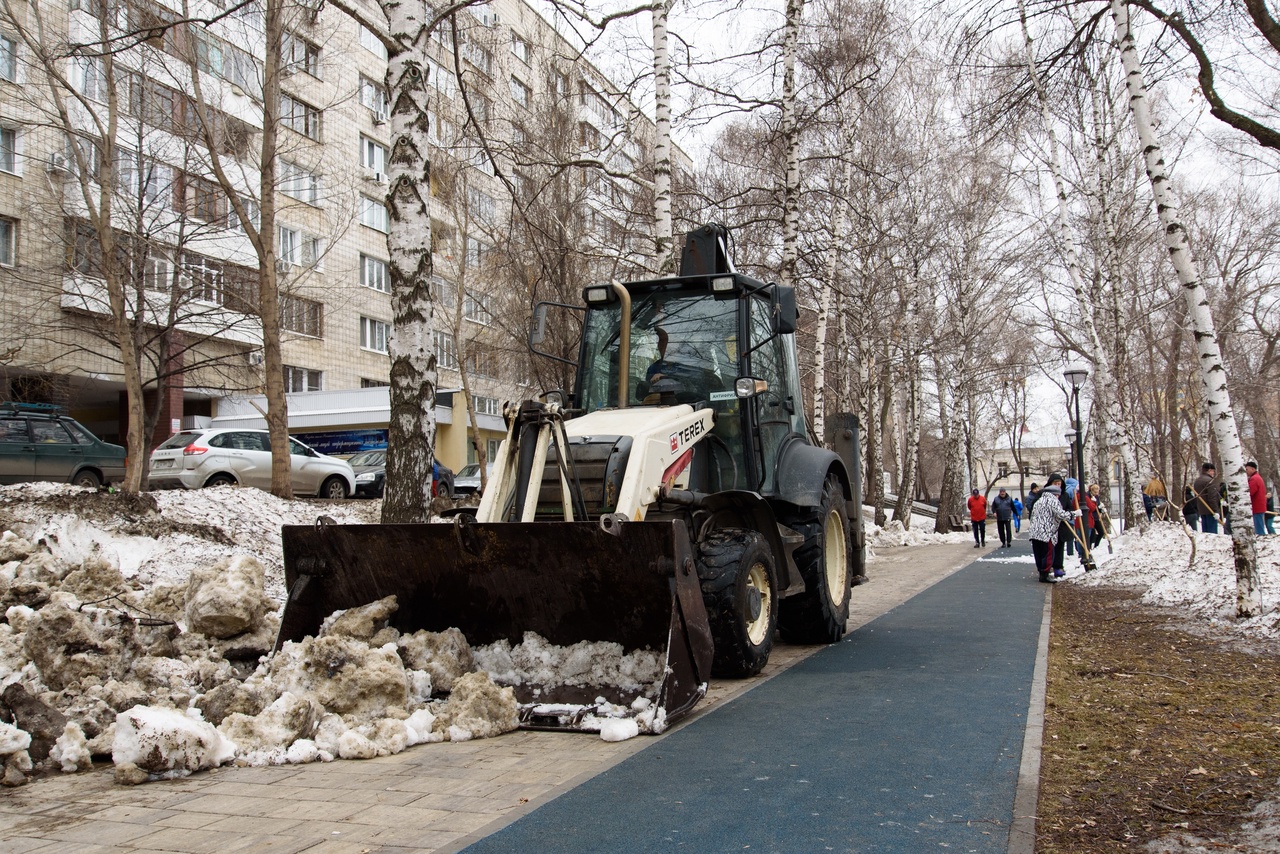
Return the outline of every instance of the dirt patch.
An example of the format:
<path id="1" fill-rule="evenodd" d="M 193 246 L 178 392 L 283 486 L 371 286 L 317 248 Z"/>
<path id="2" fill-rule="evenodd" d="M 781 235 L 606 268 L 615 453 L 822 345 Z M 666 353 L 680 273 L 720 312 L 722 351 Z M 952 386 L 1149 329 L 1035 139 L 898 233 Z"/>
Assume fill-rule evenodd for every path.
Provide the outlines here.
<path id="1" fill-rule="evenodd" d="M 1273 644 L 1228 644 L 1189 631 L 1178 610 L 1141 605 L 1135 591 L 1062 585 L 1054 591 L 1036 852 L 1104 852 L 1150 850 L 1148 843 L 1175 834 L 1190 834 L 1203 840 L 1207 849 L 1257 851 L 1239 831 L 1257 805 L 1280 795 L 1280 653 Z"/>

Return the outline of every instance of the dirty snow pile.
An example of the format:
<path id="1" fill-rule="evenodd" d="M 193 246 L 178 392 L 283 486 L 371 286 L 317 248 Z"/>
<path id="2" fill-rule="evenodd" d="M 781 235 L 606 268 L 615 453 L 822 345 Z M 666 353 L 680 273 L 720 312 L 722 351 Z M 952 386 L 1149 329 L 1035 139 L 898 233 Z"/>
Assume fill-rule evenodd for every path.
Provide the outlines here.
<path id="1" fill-rule="evenodd" d="M 1089 585 L 1139 586 L 1145 588 L 1141 601 L 1148 604 L 1178 608 L 1205 624 L 1214 632 L 1250 639 L 1280 640 L 1280 537 L 1270 536 L 1256 539 L 1261 611 L 1260 616 L 1244 619 L 1236 618 L 1236 598 L 1237 586 L 1231 538 L 1224 534 L 1189 533 L 1181 526 L 1172 522 L 1155 522 L 1143 532 L 1136 529 L 1114 540 L 1115 554 L 1108 556 L 1100 546 L 1094 553 L 1100 571 L 1072 576 L 1073 582 Z M 1193 561 L 1190 535 L 1195 537 L 1195 555 Z"/>
<path id="2" fill-rule="evenodd" d="M 889 520 L 883 528 L 869 521 L 864 523 L 868 545 L 872 548 L 885 548 L 942 544 L 963 544 L 972 542 L 972 534 L 961 531 L 941 534 L 931 531 L 933 520 L 913 516 L 911 529 L 905 528 L 902 523 L 895 520 Z"/>
<path id="3" fill-rule="evenodd" d="M 652 694 L 664 671 L 656 656 L 624 655 L 616 644 L 555 648 L 533 634 L 515 646 L 503 643 L 473 650 L 459 631 L 401 633 L 387 624 L 398 607 L 393 596 L 331 616 L 314 637 L 288 643 L 272 655 L 284 590 L 279 541 L 280 524 L 309 524 L 320 511 L 346 522 L 369 521 L 367 504 L 338 505 L 283 501 L 259 490 L 230 488 L 136 496 L 108 495 L 63 485 L 27 484 L 0 490 L 0 783 L 18 786 L 42 768 L 70 772 L 89 768 L 94 757 L 112 757 L 118 782 L 133 783 L 182 775 L 228 762 L 257 765 L 367 758 L 399 752 L 415 744 L 497 736 L 518 727 L 518 706 L 513 687 L 497 685 L 485 667 L 495 667 L 510 685 L 560 677 Z M 614 717 L 630 717 L 637 730 L 660 731 L 666 722 L 646 710 L 599 708 L 601 736 L 617 736 Z"/>

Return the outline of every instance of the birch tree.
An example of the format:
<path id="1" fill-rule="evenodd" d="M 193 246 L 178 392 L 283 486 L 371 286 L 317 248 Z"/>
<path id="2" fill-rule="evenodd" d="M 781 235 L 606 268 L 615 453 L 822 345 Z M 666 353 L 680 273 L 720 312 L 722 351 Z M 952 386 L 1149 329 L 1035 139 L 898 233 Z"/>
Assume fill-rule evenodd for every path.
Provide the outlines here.
<path id="1" fill-rule="evenodd" d="M 1184 295 L 1195 336 L 1198 365 L 1228 490 L 1229 502 L 1235 522 L 1232 535 L 1237 585 L 1237 615 L 1242 618 L 1256 616 L 1261 612 L 1257 558 L 1251 514 L 1243 453 L 1212 313 L 1176 202 L 1171 193 L 1163 149 L 1152 122 L 1145 81 L 1130 20 L 1127 0 L 1111 0 L 1110 8 L 1116 31 L 1116 46 L 1124 71 L 1131 113 L 1142 148 L 1156 208 L 1164 233 L 1165 243 Z"/>

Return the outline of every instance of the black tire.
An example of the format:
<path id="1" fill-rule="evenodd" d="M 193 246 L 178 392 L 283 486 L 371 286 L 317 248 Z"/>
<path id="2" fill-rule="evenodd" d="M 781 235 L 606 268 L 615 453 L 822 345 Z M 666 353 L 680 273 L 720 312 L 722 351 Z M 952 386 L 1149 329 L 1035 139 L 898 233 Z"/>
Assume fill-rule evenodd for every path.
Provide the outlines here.
<path id="1" fill-rule="evenodd" d="M 73 485 L 96 489 L 100 487 L 102 483 L 101 479 L 91 470 L 82 470 L 75 475 L 72 481 Z"/>
<path id="2" fill-rule="evenodd" d="M 714 644 L 712 676 L 739 679 L 757 674 L 767 663 L 772 648 L 778 613 L 777 580 L 772 552 L 763 536 L 756 532 L 742 529 L 723 529 L 710 532 L 699 545 L 699 575 Z"/>
<path id="3" fill-rule="evenodd" d="M 221 486 L 235 486 L 236 482 L 234 478 L 227 474 L 215 474 L 205 482 L 204 487 L 209 488 Z"/>
<path id="4" fill-rule="evenodd" d="M 805 536 L 804 544 L 795 551 L 794 558 L 806 588 L 804 593 L 789 597 L 780 604 L 779 624 L 781 637 L 788 643 L 807 644 L 823 644 L 838 642 L 844 634 L 849 614 L 850 586 L 850 531 L 842 488 L 834 475 L 829 475 L 824 483 L 820 507 L 815 512 L 787 521 L 787 525 Z"/>
<path id="5" fill-rule="evenodd" d="M 343 500 L 347 498 L 349 493 L 348 486 L 343 478 L 335 475 L 326 479 L 321 486 L 318 497 L 331 500 Z"/>

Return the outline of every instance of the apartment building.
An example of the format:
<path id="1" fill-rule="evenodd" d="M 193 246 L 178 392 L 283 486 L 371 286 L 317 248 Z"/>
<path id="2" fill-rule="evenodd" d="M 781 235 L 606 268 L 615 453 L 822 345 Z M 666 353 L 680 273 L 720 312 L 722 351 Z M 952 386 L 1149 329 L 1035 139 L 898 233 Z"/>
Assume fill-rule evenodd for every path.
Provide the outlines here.
<path id="1" fill-rule="evenodd" d="M 272 241 L 278 260 L 286 385 L 292 396 L 386 386 L 392 319 L 387 247 L 387 164 L 391 153 L 385 48 L 375 34 L 332 7 L 292 6 L 286 13 L 277 141 L 274 233 L 258 235 L 263 122 L 263 9 L 208 0 L 38 0 L 0 21 L 0 398 L 61 403 L 106 439 L 120 439 L 124 388 L 119 341 L 123 333 L 138 345 L 158 442 L 182 424 L 245 410 L 239 402 L 261 392 L 262 369 L 255 238 Z M 645 174 L 653 124 L 536 11 L 519 0 L 497 0 L 459 13 L 430 43 L 432 254 L 439 384 L 449 411 L 441 413 L 440 458 L 456 468 L 475 456 L 467 431 L 471 409 L 490 449 L 501 435 L 501 402 L 526 395 L 540 380 L 524 346 L 525 323 L 536 298 L 570 298 L 591 280 L 638 273 L 647 264 Z M 377 415 L 315 418 L 320 409 L 303 405 L 310 429 L 376 428 Z M 360 6 L 375 21 L 376 4 Z M 111 43 L 108 56 L 91 46 Z"/>

